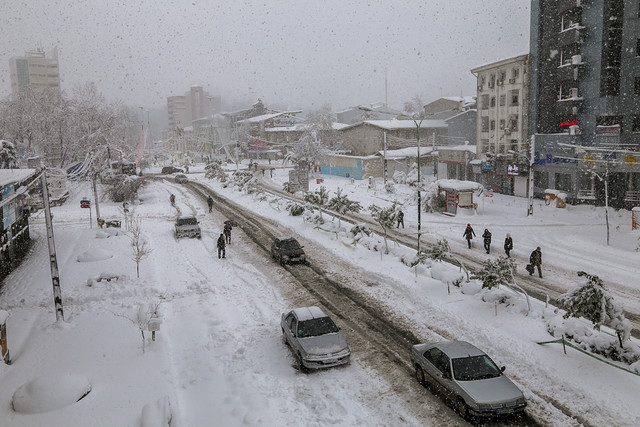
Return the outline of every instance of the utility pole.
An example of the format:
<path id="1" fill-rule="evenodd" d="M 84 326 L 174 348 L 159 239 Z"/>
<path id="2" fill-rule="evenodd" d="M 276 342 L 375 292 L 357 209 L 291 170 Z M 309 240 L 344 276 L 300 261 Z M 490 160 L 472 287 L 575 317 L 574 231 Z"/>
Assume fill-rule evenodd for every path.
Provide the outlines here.
<path id="1" fill-rule="evenodd" d="M 46 225 L 50 264 L 52 282 L 56 317 L 56 321 L 64 321 L 63 308 L 61 293 L 59 273 L 56 254 L 50 207 L 46 177 L 46 170 L 43 170 L 41 176 L 42 193 Z"/>
<path id="2" fill-rule="evenodd" d="M 387 183 L 387 173 L 388 169 L 387 164 L 387 132 L 385 131 L 383 135 L 384 148 L 383 155 L 383 181 L 386 186 Z"/>
<path id="3" fill-rule="evenodd" d="M 419 122 L 414 118 L 414 124 L 416 125 L 417 139 L 417 164 L 418 168 L 417 172 L 418 198 L 418 223 L 417 225 L 418 229 L 417 252 L 419 256 L 421 249 L 421 243 L 420 245 L 421 237 L 421 172 L 420 149 L 420 127 L 423 120 L 422 118 Z M 435 133 L 434 135 L 434 141 L 435 139 Z"/>
<path id="4" fill-rule="evenodd" d="M 535 161 L 535 134 L 531 136 L 529 159 L 529 165 L 528 188 L 528 205 L 527 216 L 532 216 L 533 214 L 534 180 L 534 172 L 533 168 Z"/>
<path id="5" fill-rule="evenodd" d="M 94 195 L 96 213 L 97 223 L 100 228 L 102 228 L 101 224 L 102 220 L 100 216 L 98 197 L 96 183 L 96 178 L 99 172 L 95 172 L 93 176 L 92 184 Z"/>

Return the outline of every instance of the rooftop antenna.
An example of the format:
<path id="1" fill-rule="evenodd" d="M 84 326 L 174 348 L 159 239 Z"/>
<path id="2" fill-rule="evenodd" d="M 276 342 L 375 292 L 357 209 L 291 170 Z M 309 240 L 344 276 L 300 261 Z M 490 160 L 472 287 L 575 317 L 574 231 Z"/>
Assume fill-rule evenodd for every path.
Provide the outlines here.
<path id="1" fill-rule="evenodd" d="M 385 73 L 384 75 L 385 79 L 384 84 L 385 82 L 385 103 L 384 105 L 386 111 L 388 108 L 388 94 L 387 75 L 387 70 L 385 67 Z"/>

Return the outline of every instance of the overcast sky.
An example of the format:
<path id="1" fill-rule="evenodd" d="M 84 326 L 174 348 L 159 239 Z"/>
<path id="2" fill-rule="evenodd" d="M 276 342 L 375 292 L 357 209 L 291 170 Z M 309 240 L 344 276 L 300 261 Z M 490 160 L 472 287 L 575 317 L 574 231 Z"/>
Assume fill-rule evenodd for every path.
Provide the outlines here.
<path id="1" fill-rule="evenodd" d="M 0 39 L 0 97 L 5 98 L 10 93 L 9 58 L 39 46 L 48 51 L 58 46 L 62 88 L 69 93 L 75 84 L 93 80 L 108 98 L 121 100 L 130 106 L 165 107 L 167 96 L 184 94 L 192 85 L 202 85 L 211 95 L 220 95 L 227 109 L 245 107 L 260 97 L 268 107 L 313 109 L 329 102 L 335 111 L 354 105 L 385 102 L 384 74 L 387 70 L 389 107 L 397 108 L 417 94 L 426 102 L 449 95 L 476 95 L 476 83 L 469 70 L 478 65 L 528 52 L 530 2 L 523 0 L 368 0 L 264 0 L 260 1 L 214 0 L 0 0 L 0 12 L 3 27 Z"/>

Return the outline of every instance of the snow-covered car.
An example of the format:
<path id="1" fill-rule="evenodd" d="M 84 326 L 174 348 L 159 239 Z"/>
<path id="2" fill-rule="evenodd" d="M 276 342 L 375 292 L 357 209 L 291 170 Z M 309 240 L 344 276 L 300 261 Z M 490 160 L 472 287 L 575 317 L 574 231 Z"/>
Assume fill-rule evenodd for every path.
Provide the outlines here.
<path id="1" fill-rule="evenodd" d="M 199 240 L 201 237 L 201 231 L 198 220 L 193 216 L 180 216 L 176 218 L 174 229 L 174 234 L 176 238 L 187 237 L 197 237 Z"/>
<path id="2" fill-rule="evenodd" d="M 281 237 L 274 240 L 271 246 L 271 251 L 272 257 L 278 260 L 281 265 L 287 264 L 298 263 L 309 264 L 303 248 L 295 238 L 287 238 Z"/>
<path id="3" fill-rule="evenodd" d="M 300 370 L 328 368 L 349 363 L 351 352 L 339 328 L 328 315 L 316 306 L 293 309 L 281 315 L 281 327 L 285 344 L 289 345 L 297 359 Z"/>
<path id="4" fill-rule="evenodd" d="M 411 362 L 415 369 L 416 380 L 436 393 L 441 394 L 447 399 L 454 402 L 456 409 L 465 420 L 471 416 L 483 417 L 510 414 L 523 411 L 527 405 L 522 391 L 507 377 L 503 373 L 505 367 L 499 368 L 491 358 L 482 351 L 468 342 L 460 341 L 447 341 L 414 345 L 411 350 Z"/>
<path id="5" fill-rule="evenodd" d="M 182 174 L 176 174 L 174 179 L 176 183 L 187 183 L 188 181 L 188 179 L 186 175 Z"/>
<path id="6" fill-rule="evenodd" d="M 178 172 L 180 172 L 181 173 L 185 171 L 183 169 L 172 166 L 166 166 L 162 168 L 161 173 L 164 174 L 172 174 Z"/>

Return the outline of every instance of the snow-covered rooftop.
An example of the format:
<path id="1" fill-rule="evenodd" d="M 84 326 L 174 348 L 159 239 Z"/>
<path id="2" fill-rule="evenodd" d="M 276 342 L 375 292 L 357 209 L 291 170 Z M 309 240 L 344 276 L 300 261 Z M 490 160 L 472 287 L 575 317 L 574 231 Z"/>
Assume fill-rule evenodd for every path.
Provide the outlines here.
<path id="1" fill-rule="evenodd" d="M 394 119 L 392 120 L 369 120 L 346 126 L 342 129 L 359 126 L 363 124 L 366 124 L 374 126 L 387 130 L 416 129 L 416 123 L 412 120 L 398 120 Z M 448 126 L 444 120 L 423 120 L 419 120 L 416 122 L 420 124 L 420 129 L 427 128 L 447 128 Z"/>
<path id="2" fill-rule="evenodd" d="M 467 151 L 475 154 L 476 152 L 476 145 L 464 144 L 460 145 L 450 146 L 444 146 L 439 148 L 440 150 L 447 151 L 445 150 L 452 151 Z"/>
<path id="3" fill-rule="evenodd" d="M 27 178 L 32 175 L 37 171 L 34 169 L 0 169 L 0 186 L 2 186 L 13 183 L 19 182 Z"/>
<path id="4" fill-rule="evenodd" d="M 407 147 L 402 149 L 390 150 L 386 150 L 386 155 L 387 159 L 401 159 L 409 157 L 418 157 L 418 147 Z M 433 150 L 431 146 L 426 146 L 424 147 L 420 147 L 420 157 L 431 155 Z M 384 155 L 384 151 L 379 151 L 379 155 Z"/>
<path id="5" fill-rule="evenodd" d="M 439 188 L 448 190 L 465 191 L 472 191 L 477 190 L 483 188 L 482 184 L 476 182 L 470 181 L 465 181 L 446 179 L 442 179 L 437 181 Z"/>

